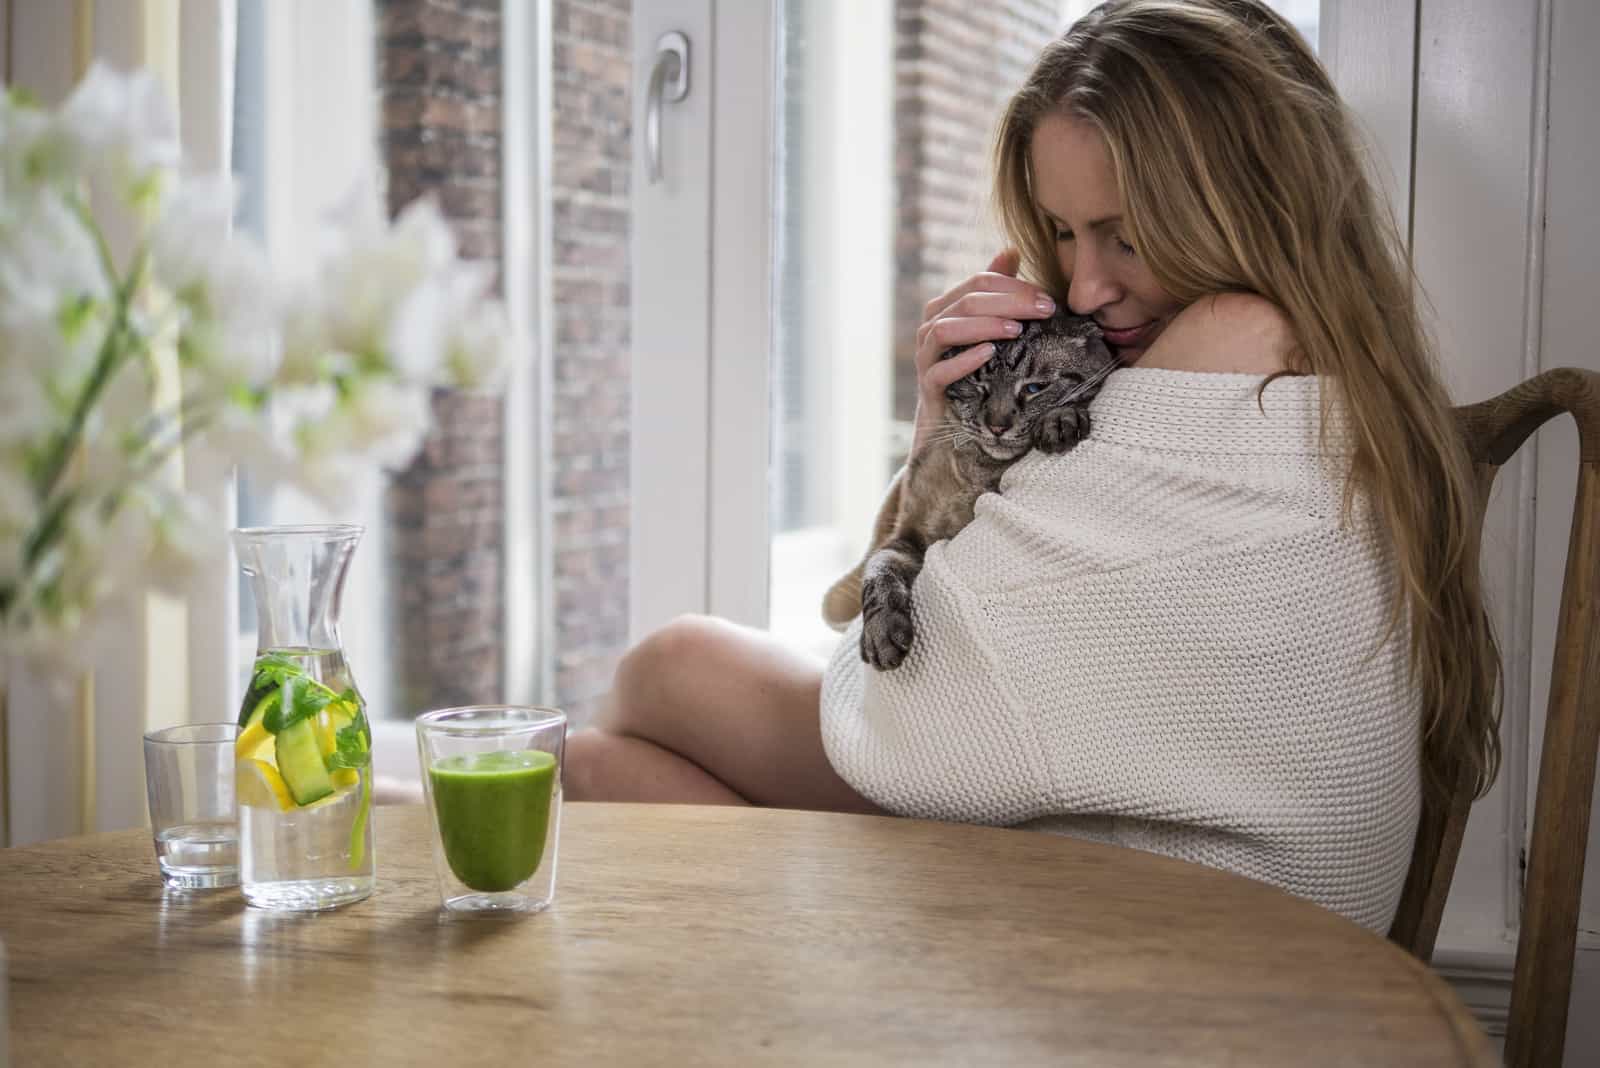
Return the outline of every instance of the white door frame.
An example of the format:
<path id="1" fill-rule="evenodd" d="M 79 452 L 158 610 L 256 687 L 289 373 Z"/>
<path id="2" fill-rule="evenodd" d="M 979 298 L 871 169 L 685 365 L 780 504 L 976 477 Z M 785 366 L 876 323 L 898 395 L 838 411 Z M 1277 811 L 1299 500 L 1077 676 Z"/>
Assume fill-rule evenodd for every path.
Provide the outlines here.
<path id="1" fill-rule="evenodd" d="M 635 640 L 681 612 L 707 610 L 710 382 L 711 93 L 716 82 L 708 58 L 712 53 L 712 0 L 672 0 L 635 7 L 632 18 L 634 82 L 631 165 L 631 337 L 632 351 L 630 439 L 630 640 Z M 645 156 L 646 92 L 661 34 L 678 31 L 688 37 L 689 91 L 684 100 L 663 105 L 660 119 L 663 180 L 651 184 Z"/>

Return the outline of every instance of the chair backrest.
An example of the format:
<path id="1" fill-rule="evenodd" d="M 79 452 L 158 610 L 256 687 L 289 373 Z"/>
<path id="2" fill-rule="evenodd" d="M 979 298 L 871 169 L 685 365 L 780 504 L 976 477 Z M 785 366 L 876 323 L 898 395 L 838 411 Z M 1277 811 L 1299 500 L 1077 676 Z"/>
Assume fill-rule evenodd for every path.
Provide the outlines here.
<path id="1" fill-rule="evenodd" d="M 1590 810 L 1600 738 L 1600 493 L 1600 374 L 1569 367 L 1546 372 L 1491 400 L 1455 409 L 1477 470 L 1479 525 L 1495 474 L 1537 428 L 1563 411 L 1575 417 L 1580 438 L 1580 467 L 1560 605 L 1547 719 L 1541 758 L 1506 1041 L 1506 1064 L 1551 1065 L 1560 1063 L 1565 1037 Z M 1447 801 L 1426 800 L 1406 884 L 1389 937 L 1425 962 L 1430 960 L 1471 806 L 1470 783 L 1458 773 Z"/>

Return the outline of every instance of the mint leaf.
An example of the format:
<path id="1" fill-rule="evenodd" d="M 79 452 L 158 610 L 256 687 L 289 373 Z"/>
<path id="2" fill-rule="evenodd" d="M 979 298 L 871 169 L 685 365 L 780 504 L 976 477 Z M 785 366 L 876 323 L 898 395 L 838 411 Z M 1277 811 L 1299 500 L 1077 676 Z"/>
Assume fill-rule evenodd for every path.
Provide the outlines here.
<path id="1" fill-rule="evenodd" d="M 287 678 L 303 674 L 303 670 L 290 658 L 284 654 L 270 653 L 258 658 L 255 663 L 252 688 L 266 689 L 271 686 L 281 685 Z"/>
<path id="2" fill-rule="evenodd" d="M 352 692 L 347 690 L 349 705 L 355 709 L 355 718 L 347 725 L 338 731 L 335 738 L 336 750 L 325 760 L 329 770 L 344 768 L 353 769 L 365 768 L 370 762 L 369 730 L 364 715 Z"/>
<path id="3" fill-rule="evenodd" d="M 310 718 L 336 698 L 331 692 L 298 673 L 284 679 L 281 685 L 281 700 L 265 714 L 263 724 L 270 733 L 277 734 L 303 720 Z"/>
<path id="4" fill-rule="evenodd" d="M 268 698 L 279 694 L 284 681 L 291 677 L 303 674 L 302 670 L 294 661 L 284 654 L 270 653 L 257 658 L 252 669 L 251 683 L 243 701 L 238 723 L 240 727 L 246 726 L 254 711 L 263 705 Z"/>

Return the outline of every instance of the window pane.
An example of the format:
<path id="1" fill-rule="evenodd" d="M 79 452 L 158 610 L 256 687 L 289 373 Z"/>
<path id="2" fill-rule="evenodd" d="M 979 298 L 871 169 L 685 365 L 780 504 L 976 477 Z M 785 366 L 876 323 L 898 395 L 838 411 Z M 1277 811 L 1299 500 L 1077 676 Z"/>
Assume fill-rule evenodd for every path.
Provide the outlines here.
<path id="1" fill-rule="evenodd" d="M 779 144 L 775 280 L 771 627 L 779 637 L 822 654 L 838 641 L 819 616 L 822 595 L 863 553 L 883 489 L 907 450 L 915 404 L 914 342 L 924 303 L 988 261 L 998 243 L 987 212 L 990 139 L 999 111 L 1039 51 L 1066 23 L 1061 0 L 1009 0 L 954 9 L 935 0 L 875 0 L 847 5 L 788 0 L 781 8 Z"/>

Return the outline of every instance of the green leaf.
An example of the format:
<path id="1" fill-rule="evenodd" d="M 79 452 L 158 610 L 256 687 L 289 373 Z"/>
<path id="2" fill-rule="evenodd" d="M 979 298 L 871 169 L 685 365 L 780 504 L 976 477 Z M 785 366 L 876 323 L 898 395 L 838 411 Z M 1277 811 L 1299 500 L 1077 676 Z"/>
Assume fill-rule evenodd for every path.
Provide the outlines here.
<path id="1" fill-rule="evenodd" d="M 331 692 L 299 673 L 284 679 L 281 688 L 281 700 L 276 706 L 268 710 L 262 722 L 270 733 L 277 734 L 303 720 L 310 718 L 336 698 Z"/>
<path id="2" fill-rule="evenodd" d="M 302 673 L 301 669 L 285 655 L 269 653 L 257 658 L 252 670 L 251 683 L 242 704 L 239 720 L 240 727 L 246 726 L 252 713 L 270 695 L 275 697 L 281 695 L 281 686 L 285 679 Z"/>
<path id="3" fill-rule="evenodd" d="M 66 340 L 70 342 L 80 335 L 92 318 L 96 309 L 96 301 L 86 293 L 67 301 L 57 311 L 57 325 Z"/>
<path id="4" fill-rule="evenodd" d="M 358 769 L 367 767 L 370 762 L 370 734 L 366 720 L 353 691 L 348 690 L 340 697 L 355 709 L 355 718 L 349 724 L 338 731 L 335 738 L 336 751 L 327 758 L 326 764 L 330 771 L 341 768 Z"/>
<path id="5" fill-rule="evenodd" d="M 252 688 L 264 689 L 270 686 L 281 686 L 286 679 L 303 674 L 303 670 L 291 659 L 283 654 L 269 653 L 258 658 L 255 663 Z"/>

